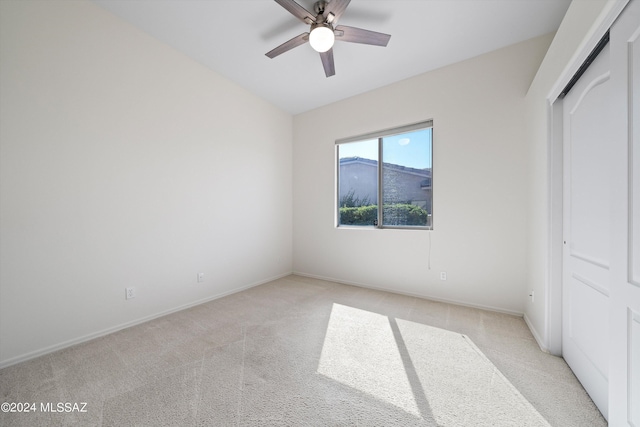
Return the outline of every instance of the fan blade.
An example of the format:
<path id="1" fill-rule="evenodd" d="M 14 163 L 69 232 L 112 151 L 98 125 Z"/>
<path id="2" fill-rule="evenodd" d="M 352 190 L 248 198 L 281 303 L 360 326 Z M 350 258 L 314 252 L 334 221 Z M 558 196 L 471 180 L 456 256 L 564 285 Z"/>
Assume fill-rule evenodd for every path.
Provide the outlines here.
<path id="1" fill-rule="evenodd" d="M 273 58 L 294 48 L 307 42 L 309 38 L 309 33 L 305 32 L 293 38 L 277 47 L 266 54 L 269 58 Z"/>
<path id="2" fill-rule="evenodd" d="M 308 11 L 293 0 L 274 0 L 293 15 L 299 19 L 303 22 L 310 25 L 316 21 L 315 17 L 312 13 Z"/>
<path id="3" fill-rule="evenodd" d="M 336 40 L 380 46 L 387 46 L 390 39 L 391 35 L 358 28 L 339 25 L 335 29 Z"/>
<path id="4" fill-rule="evenodd" d="M 336 24 L 340 17 L 344 12 L 349 4 L 351 0 L 331 0 L 326 6 L 323 15 L 325 19 L 328 19 L 331 13 L 334 17 L 328 22 L 334 25 Z"/>
<path id="5" fill-rule="evenodd" d="M 333 55 L 333 50 L 332 48 L 327 51 L 323 53 L 320 53 L 320 55 L 324 69 L 326 77 L 329 77 L 335 75 L 335 67 Z"/>

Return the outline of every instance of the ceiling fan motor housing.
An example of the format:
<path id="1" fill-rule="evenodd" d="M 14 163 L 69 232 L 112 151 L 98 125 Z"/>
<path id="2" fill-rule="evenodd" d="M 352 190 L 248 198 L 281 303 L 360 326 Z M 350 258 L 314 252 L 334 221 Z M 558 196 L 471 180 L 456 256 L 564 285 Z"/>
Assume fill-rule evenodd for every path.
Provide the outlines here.
<path id="1" fill-rule="evenodd" d="M 325 22 L 320 22 L 322 23 L 315 23 L 311 25 L 310 32 L 312 32 L 317 28 L 319 28 L 324 27 L 330 29 L 331 31 L 335 31 L 334 30 L 333 26 L 329 23 Z"/>
<path id="2" fill-rule="evenodd" d="M 318 0 L 314 5 L 314 10 L 317 15 L 323 15 L 325 10 L 326 4 L 327 6 L 327 1 L 323 0 Z"/>

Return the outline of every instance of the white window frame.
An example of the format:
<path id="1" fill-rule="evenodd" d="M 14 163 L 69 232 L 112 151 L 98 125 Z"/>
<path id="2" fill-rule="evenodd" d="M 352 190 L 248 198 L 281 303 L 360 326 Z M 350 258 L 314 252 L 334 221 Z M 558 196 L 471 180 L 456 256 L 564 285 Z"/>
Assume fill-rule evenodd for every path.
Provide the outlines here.
<path id="1" fill-rule="evenodd" d="M 423 230 L 433 230 L 434 219 L 433 208 L 434 168 L 434 146 L 433 121 L 431 119 L 416 123 L 369 133 L 351 137 L 339 139 L 335 141 L 335 158 L 336 162 L 335 185 L 335 190 L 336 197 L 335 202 L 335 224 L 336 228 L 379 229 L 400 229 Z M 384 166 L 384 162 L 382 150 L 382 142 L 383 138 L 425 129 L 432 129 L 431 140 L 431 212 L 429 212 L 431 217 L 430 224 L 426 226 L 407 226 L 383 225 L 383 212 L 384 208 L 383 197 L 383 179 L 382 170 Z M 378 205 L 377 220 L 377 224 L 368 226 L 364 225 L 340 225 L 340 168 L 339 145 L 377 139 L 378 143 L 377 187 Z"/>

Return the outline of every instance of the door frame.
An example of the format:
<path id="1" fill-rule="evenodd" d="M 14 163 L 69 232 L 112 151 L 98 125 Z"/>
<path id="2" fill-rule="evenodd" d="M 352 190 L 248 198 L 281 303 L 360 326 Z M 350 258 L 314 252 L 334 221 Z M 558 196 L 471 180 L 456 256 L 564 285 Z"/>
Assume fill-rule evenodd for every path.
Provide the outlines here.
<path id="1" fill-rule="evenodd" d="M 610 0 L 559 77 L 547 97 L 547 118 L 548 122 L 547 149 L 548 178 L 547 207 L 548 222 L 547 237 L 547 261 L 545 288 L 545 350 L 554 355 L 562 356 L 562 308 L 563 256 L 563 108 L 563 102 L 558 97 L 569 82 L 593 50 L 621 13 L 630 0 Z"/>

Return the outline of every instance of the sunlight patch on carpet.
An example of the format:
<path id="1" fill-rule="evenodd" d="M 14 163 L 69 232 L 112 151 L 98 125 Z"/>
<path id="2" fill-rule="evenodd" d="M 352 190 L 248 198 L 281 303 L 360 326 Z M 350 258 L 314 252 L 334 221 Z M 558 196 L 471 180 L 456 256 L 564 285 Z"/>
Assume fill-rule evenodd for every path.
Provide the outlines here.
<path id="1" fill-rule="evenodd" d="M 333 304 L 317 372 L 333 380 L 369 395 L 380 401 L 394 406 L 418 418 L 433 420 L 440 425 L 495 425 L 550 426 L 546 421 L 475 345 L 469 338 L 463 335 L 437 328 L 339 304 Z"/>
<path id="2" fill-rule="evenodd" d="M 387 317 L 374 313 L 334 303 L 317 372 L 341 383 L 369 394 L 380 400 L 393 405 L 419 418 L 420 412 L 413 395 L 407 375 Z"/>

